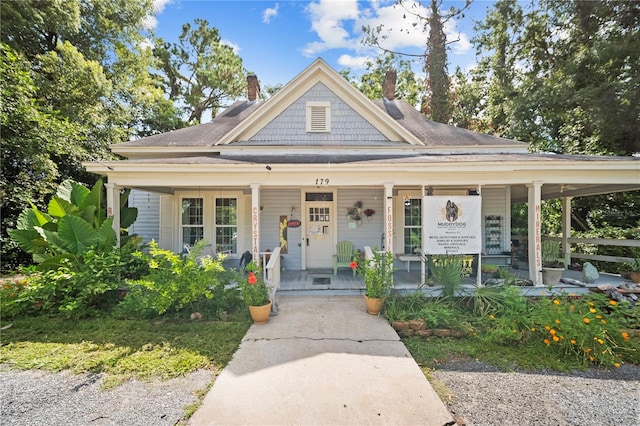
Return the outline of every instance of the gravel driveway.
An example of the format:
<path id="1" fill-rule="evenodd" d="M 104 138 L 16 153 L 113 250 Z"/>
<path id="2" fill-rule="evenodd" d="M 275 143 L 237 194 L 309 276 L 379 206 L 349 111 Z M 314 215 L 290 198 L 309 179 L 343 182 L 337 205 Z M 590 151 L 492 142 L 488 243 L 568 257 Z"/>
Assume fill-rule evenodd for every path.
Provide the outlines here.
<path id="1" fill-rule="evenodd" d="M 505 373 L 481 363 L 467 360 L 455 360 L 444 365 L 434 373 L 434 378 L 450 390 L 453 400 L 447 404 L 460 425 L 477 426 L 575 425 L 586 426 L 623 425 L 627 426 L 640 425 L 640 367 L 622 365 L 620 369 L 608 372 L 599 370 L 570 374 L 550 372 Z M 105 391 L 100 389 L 100 375 L 92 374 L 49 373 L 38 371 L 10 371 L 1 368 L 0 375 L 1 425 L 14 425 L 98 425 L 174 425 L 184 417 L 184 408 L 198 400 L 197 391 L 205 389 L 213 379 L 212 371 L 201 370 L 185 377 L 163 382 L 146 383 L 130 381 L 114 389 Z"/>

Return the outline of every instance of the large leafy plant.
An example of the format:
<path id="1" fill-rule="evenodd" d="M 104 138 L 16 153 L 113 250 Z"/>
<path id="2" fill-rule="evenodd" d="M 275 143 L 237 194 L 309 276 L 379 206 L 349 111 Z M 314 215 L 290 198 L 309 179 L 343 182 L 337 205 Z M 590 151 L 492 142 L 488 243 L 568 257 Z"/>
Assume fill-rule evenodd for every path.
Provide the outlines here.
<path id="1" fill-rule="evenodd" d="M 116 244 L 117 236 L 113 227 L 113 217 L 106 217 L 104 202 L 104 184 L 100 179 L 91 190 L 72 180 L 66 180 L 60 184 L 55 196 L 49 201 L 46 213 L 41 211 L 34 205 L 22 211 L 18 218 L 17 229 L 7 231 L 12 239 L 25 251 L 33 255 L 34 262 L 39 264 L 38 269 L 43 270 L 56 269 L 65 264 L 65 260 L 71 261 L 71 264 L 78 263 L 79 256 L 91 249 L 99 251 L 111 250 Z M 129 191 L 125 191 L 120 197 L 121 227 L 126 229 L 137 219 L 137 209 L 125 207 Z"/>

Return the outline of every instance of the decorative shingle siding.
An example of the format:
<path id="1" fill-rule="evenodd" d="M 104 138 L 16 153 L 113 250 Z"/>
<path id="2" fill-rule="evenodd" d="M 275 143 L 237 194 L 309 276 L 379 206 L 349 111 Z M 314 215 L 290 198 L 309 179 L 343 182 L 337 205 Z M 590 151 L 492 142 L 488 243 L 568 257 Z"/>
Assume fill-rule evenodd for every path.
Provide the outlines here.
<path id="1" fill-rule="evenodd" d="M 317 83 L 303 95 L 251 138 L 251 142 L 294 142 L 299 145 L 317 145 L 329 143 L 355 145 L 376 142 L 388 142 L 387 138 L 373 126 L 361 117 L 354 109 L 344 102 L 322 83 Z M 307 101 L 327 101 L 331 103 L 331 133 L 309 133 L 305 131 L 306 107 Z"/>

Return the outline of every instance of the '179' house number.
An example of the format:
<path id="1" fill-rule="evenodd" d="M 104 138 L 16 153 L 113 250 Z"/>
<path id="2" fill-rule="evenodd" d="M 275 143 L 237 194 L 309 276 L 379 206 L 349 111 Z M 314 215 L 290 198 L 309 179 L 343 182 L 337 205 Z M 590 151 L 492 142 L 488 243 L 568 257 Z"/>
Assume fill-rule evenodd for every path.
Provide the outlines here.
<path id="1" fill-rule="evenodd" d="M 329 179 L 327 178 L 319 178 L 315 180 L 315 184 L 318 185 L 327 186 L 329 183 Z"/>

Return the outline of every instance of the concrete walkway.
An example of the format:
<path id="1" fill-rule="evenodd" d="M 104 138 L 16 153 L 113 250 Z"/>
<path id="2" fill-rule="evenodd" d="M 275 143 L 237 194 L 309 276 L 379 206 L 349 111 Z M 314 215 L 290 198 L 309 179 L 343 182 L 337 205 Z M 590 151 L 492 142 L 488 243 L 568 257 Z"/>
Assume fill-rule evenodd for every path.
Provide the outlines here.
<path id="1" fill-rule="evenodd" d="M 266 325 L 252 325 L 230 363 L 220 374 L 201 406 L 189 421 L 190 425 L 402 425 L 440 426 L 454 423 L 452 417 L 392 328 L 384 318 L 366 314 L 363 297 L 318 296 L 314 297 L 281 297 L 279 316 L 271 317 Z"/>

